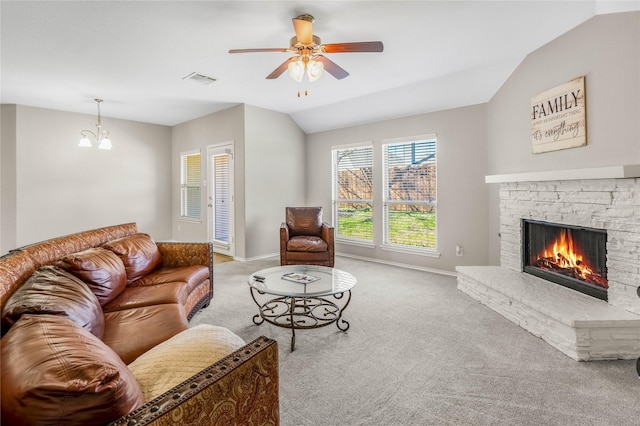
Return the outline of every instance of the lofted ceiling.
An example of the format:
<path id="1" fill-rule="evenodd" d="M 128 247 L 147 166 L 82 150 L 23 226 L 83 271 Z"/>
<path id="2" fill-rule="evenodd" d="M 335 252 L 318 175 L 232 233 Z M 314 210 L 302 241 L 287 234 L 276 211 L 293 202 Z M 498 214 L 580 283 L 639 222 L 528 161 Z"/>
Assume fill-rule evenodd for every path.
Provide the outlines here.
<path id="1" fill-rule="evenodd" d="M 166 125 L 178 124 L 242 103 L 289 114 L 306 134 L 363 123 L 487 102 L 527 54 L 597 14 L 639 9 L 639 1 L 211 1 L 1 1 L 0 102 L 90 114 L 96 114 L 95 98 L 103 98 L 102 116 Z M 334 43 L 381 40 L 384 44 L 383 53 L 335 53 L 326 55 L 351 74 L 340 81 L 326 73 L 316 82 L 295 83 L 286 73 L 274 80 L 264 78 L 292 54 L 279 52 L 228 54 L 229 49 L 287 47 L 294 33 L 292 18 L 304 13 L 314 15 L 313 32 L 325 43 Z M 207 86 L 183 78 L 194 72 L 217 79 Z"/>

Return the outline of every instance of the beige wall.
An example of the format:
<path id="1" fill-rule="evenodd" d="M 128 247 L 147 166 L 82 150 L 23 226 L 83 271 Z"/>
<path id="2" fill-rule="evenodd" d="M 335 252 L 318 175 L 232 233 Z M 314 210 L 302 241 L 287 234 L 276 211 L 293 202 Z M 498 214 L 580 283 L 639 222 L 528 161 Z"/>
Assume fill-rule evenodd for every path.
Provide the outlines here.
<path id="1" fill-rule="evenodd" d="M 170 239 L 170 196 L 169 191 L 171 175 L 165 171 L 170 169 L 170 127 L 103 117 L 103 128 L 110 131 L 114 147 L 112 151 L 77 147 L 81 129 L 95 130 L 96 116 L 22 106 L 17 106 L 15 116 L 15 159 L 4 155 L 6 142 L 3 138 L 2 170 L 15 168 L 15 204 L 10 200 L 11 182 L 8 190 L 3 186 L 2 208 L 3 236 L 13 214 L 15 218 L 15 242 L 3 243 L 3 250 L 79 231 L 126 222 L 137 222 L 139 230 L 151 234 L 154 239 Z M 4 122 L 9 117 L 3 114 L 3 128 L 12 124 Z M 3 110 L 14 106 L 3 106 Z"/>
<path id="2" fill-rule="evenodd" d="M 487 263 L 487 189 L 483 182 L 486 171 L 486 105 L 478 105 L 454 109 L 313 134 L 307 136 L 307 204 L 324 206 L 325 220 L 335 224 L 335 220 L 331 216 L 332 206 L 331 147 L 371 141 L 374 147 L 374 172 L 381 167 L 381 148 L 382 140 L 436 133 L 437 137 L 437 161 L 438 209 L 437 218 L 439 258 L 382 250 L 382 211 L 380 206 L 374 207 L 374 248 L 337 244 L 337 252 L 351 255 L 378 259 L 389 262 L 412 265 L 423 268 L 453 272 L 456 265 L 475 265 Z M 381 194 L 382 177 L 374 174 L 374 193 Z M 464 247 L 464 254 L 461 258 L 455 255 L 456 244 Z"/>
<path id="3" fill-rule="evenodd" d="M 198 119 L 183 123 L 173 127 L 172 168 L 172 193 L 173 239 L 185 241 L 206 241 L 208 237 L 206 195 L 202 200 L 203 222 L 189 222 L 180 220 L 180 204 L 179 193 L 180 177 L 180 152 L 199 148 L 203 156 L 202 170 L 206 170 L 206 147 L 217 143 L 234 141 L 235 216 L 235 259 L 251 259 L 279 254 L 279 227 L 284 217 L 284 206 L 291 203 L 299 204 L 304 202 L 304 134 L 288 115 L 248 105 L 240 105 Z"/>
<path id="4" fill-rule="evenodd" d="M 568 169 L 630 164 L 640 164 L 640 11 L 618 14 L 600 15 L 593 18 L 530 54 L 514 72 L 488 104 L 488 174 L 499 174 Z M 587 146 L 539 154 L 531 154 L 530 120 L 530 99 L 537 94 L 580 76 L 585 76 L 585 88 L 587 119 Z M 491 264 L 499 264 L 499 221 L 497 185 L 488 185 L 490 189 L 490 242 Z"/>
<path id="5" fill-rule="evenodd" d="M 497 186 L 484 184 L 484 175 L 640 163 L 640 12 L 599 15 L 529 55 L 488 103 L 311 134 L 305 136 L 288 115 L 243 104 L 172 128 L 104 117 L 104 127 L 111 131 L 114 151 L 82 150 L 76 147 L 80 129 L 94 129 L 95 116 L 13 105 L 2 105 L 0 196 L 0 251 L 70 232 L 135 220 L 140 229 L 159 239 L 204 241 L 208 238 L 206 221 L 197 224 L 179 221 L 179 152 L 198 148 L 205 154 L 207 145 L 235 141 L 236 255 L 243 260 L 277 254 L 277 230 L 287 204 L 323 205 L 327 221 L 331 219 L 331 146 L 373 141 L 378 156 L 381 140 L 430 133 L 438 134 L 438 247 L 442 257 L 436 258 L 382 251 L 378 240 L 375 249 L 338 245 L 338 252 L 451 272 L 458 265 L 499 264 Z M 581 75 L 586 76 L 587 121 L 587 147 L 535 155 L 531 154 L 529 130 L 529 102 L 533 95 Z M 463 257 L 455 257 L 455 246 L 464 246 Z M 379 211 L 376 232 L 381 235 Z"/>
<path id="6" fill-rule="evenodd" d="M 16 105 L 0 105 L 1 114 L 0 127 L 0 238 L 0 255 L 17 246 L 16 221 L 16 121 Z"/>
<path id="7" fill-rule="evenodd" d="M 241 253 L 245 252 L 243 227 L 244 217 L 244 107 L 241 105 L 177 125 L 172 127 L 171 184 L 172 201 L 171 205 L 172 225 L 172 238 L 179 241 L 208 241 L 208 210 L 207 203 L 209 190 L 207 186 L 203 186 L 201 205 L 202 220 L 198 222 L 180 220 L 180 153 L 196 149 L 200 150 L 202 177 L 203 181 L 207 180 L 206 172 L 207 168 L 207 147 L 225 142 L 232 142 L 234 146 L 235 186 L 235 208 L 234 221 L 236 225 L 236 252 Z"/>
<path id="8" fill-rule="evenodd" d="M 279 255 L 279 228 L 285 217 L 285 206 L 305 205 L 305 135 L 293 120 L 286 114 L 246 105 L 245 110 L 246 149 L 245 164 L 245 227 L 247 246 L 245 257 L 249 259 L 271 255 Z"/>

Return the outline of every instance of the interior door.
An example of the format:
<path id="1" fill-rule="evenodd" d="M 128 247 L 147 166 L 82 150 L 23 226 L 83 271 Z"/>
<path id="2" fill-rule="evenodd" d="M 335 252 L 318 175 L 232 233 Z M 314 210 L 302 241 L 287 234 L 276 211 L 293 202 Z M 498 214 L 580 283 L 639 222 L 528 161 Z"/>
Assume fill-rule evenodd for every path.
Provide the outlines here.
<path id="1" fill-rule="evenodd" d="M 209 146 L 207 150 L 208 158 L 209 193 L 208 194 L 209 238 L 213 245 L 214 252 L 233 257 L 235 253 L 234 238 L 234 197 L 233 172 L 234 168 L 233 141 L 222 144 Z"/>

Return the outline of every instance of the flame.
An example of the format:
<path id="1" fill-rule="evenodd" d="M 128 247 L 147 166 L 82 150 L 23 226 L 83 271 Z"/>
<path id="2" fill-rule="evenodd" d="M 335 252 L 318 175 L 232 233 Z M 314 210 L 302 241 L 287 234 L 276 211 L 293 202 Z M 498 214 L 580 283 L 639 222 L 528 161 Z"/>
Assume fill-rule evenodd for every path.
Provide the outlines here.
<path id="1" fill-rule="evenodd" d="M 606 277 L 595 272 L 586 261 L 573 239 L 572 234 L 569 229 L 562 229 L 557 239 L 539 254 L 535 266 L 545 269 L 549 269 L 566 274 L 572 276 L 576 279 L 603 287 L 608 289 L 608 285 Z"/>
<path id="2" fill-rule="evenodd" d="M 585 274 L 593 274 L 592 269 L 584 263 L 583 256 L 578 250 L 575 244 L 571 234 L 567 229 L 562 229 L 558 238 L 554 242 L 552 246 L 544 250 L 543 257 L 546 258 L 555 258 L 556 262 L 556 265 L 562 268 L 575 268 Z"/>

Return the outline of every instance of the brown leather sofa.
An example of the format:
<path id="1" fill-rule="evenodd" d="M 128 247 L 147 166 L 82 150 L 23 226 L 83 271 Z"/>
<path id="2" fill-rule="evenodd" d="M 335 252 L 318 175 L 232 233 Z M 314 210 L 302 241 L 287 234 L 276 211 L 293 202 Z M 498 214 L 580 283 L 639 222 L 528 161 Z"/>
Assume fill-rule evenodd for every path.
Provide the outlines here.
<path id="1" fill-rule="evenodd" d="M 279 424 L 279 414 L 277 342 L 263 336 L 241 347 L 242 340 L 226 330 L 240 342 L 225 356 L 153 399 L 145 401 L 141 387 L 129 367 L 137 358 L 141 359 L 167 343 L 190 332 L 188 320 L 200 309 L 210 303 L 213 295 L 213 257 L 209 243 L 155 243 L 147 234 L 139 233 L 134 222 L 68 235 L 17 249 L 0 258 L 0 304 L 2 308 L 1 371 L 2 424 L 118 425 L 177 424 Z M 175 358 L 178 365 L 185 354 L 178 353 Z"/>
<path id="2" fill-rule="evenodd" d="M 334 249 L 334 228 L 327 223 L 322 222 L 322 207 L 286 207 L 285 214 L 286 218 L 280 228 L 280 255 L 281 265 L 289 265 L 308 264 L 333 267 L 335 258 Z"/>

